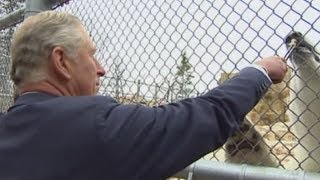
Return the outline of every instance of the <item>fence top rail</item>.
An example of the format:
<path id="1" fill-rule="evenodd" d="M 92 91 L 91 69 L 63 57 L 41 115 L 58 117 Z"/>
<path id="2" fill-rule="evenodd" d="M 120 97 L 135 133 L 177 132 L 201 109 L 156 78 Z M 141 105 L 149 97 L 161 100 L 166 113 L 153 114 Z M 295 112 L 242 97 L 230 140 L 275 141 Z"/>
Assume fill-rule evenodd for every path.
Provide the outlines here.
<path id="1" fill-rule="evenodd" d="M 6 15 L 5 16 L 0 18 L 0 30 L 4 30 L 5 29 L 13 26 L 21 22 L 22 20 L 23 22 L 23 19 L 26 7 L 25 8 L 25 4 L 23 7 Z"/>
<path id="2" fill-rule="evenodd" d="M 27 14 L 32 15 L 32 14 L 40 12 L 44 10 L 53 9 L 57 9 L 55 8 L 65 5 L 63 4 L 68 4 L 70 0 L 26 0 L 26 4 L 24 4 L 21 8 L 10 13 L 0 18 L 0 30 L 3 30 L 10 27 L 15 25 L 23 21 L 25 15 Z"/>

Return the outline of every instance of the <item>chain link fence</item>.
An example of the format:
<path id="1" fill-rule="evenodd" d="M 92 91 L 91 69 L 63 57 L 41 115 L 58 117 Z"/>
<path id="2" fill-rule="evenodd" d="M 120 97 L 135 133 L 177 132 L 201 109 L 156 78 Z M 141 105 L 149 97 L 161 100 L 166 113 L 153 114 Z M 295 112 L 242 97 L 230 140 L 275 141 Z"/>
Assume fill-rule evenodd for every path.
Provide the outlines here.
<path id="1" fill-rule="evenodd" d="M 74 0 L 65 5 L 61 4 L 54 10 L 71 12 L 80 18 L 86 26 L 98 48 L 97 57 L 108 72 L 102 80 L 99 93 L 103 95 L 109 95 L 124 103 L 140 103 L 152 106 L 172 102 L 184 98 L 201 95 L 236 73 L 242 68 L 251 64 L 260 58 L 276 54 L 283 57 L 287 51 L 284 42 L 287 35 L 293 31 L 298 31 L 308 38 L 314 49 L 319 48 L 320 38 L 320 1 L 314 0 L 269 1 L 261 0 L 240 0 L 236 1 L 202 0 L 186 0 L 182 1 L 174 0 L 146 0 L 132 1 L 126 0 L 94 1 Z M 291 130 L 296 122 L 290 122 L 286 112 L 294 112 L 287 107 L 293 102 L 288 92 L 293 91 L 290 84 L 292 77 L 289 73 L 284 83 L 274 86 L 252 112 L 247 117 L 250 121 L 250 127 L 241 134 L 241 145 L 243 141 L 251 141 L 254 135 L 251 136 L 247 133 L 258 133 L 261 138 L 259 142 L 251 144 L 251 151 L 244 154 L 236 154 L 244 158 L 237 163 L 245 162 L 246 156 L 251 157 L 256 146 L 265 146 L 272 151 L 266 156 L 256 156 L 253 164 L 260 165 L 270 156 L 274 156 L 277 162 L 277 167 L 290 167 L 286 164 L 295 164 L 293 169 L 303 168 L 303 162 L 313 158 L 316 162 L 316 166 L 320 166 L 317 157 L 306 157 L 302 159 L 292 157 L 293 149 L 299 144 L 298 137 Z M 0 89 L 1 101 L 0 107 L 3 112 L 12 101 L 2 99 L 12 96 L 12 85 L 8 78 L 9 68 L 8 46 L 13 27 L 0 30 L 1 40 L 0 44 L 1 52 L 1 84 Z M 207 155 L 205 159 L 221 161 L 228 161 L 224 153 L 229 150 L 225 145 L 222 149 Z M 239 140 L 230 139 L 229 144 L 235 144 L 239 149 Z M 317 151 L 301 144 L 310 153 Z M 320 98 L 317 91 L 314 101 Z M 320 118 L 318 112 L 314 112 L 316 118 Z M 305 104 L 307 110 L 309 104 Z M 290 67 L 294 66 L 289 62 Z M 303 100 L 303 97 L 296 97 Z"/>
<path id="2" fill-rule="evenodd" d="M 0 112 L 5 112 L 12 103 L 13 101 L 13 84 L 10 80 L 9 75 L 10 72 L 9 67 L 10 63 L 9 52 L 10 40 L 14 30 L 14 25 L 22 20 L 17 20 L 16 22 L 12 22 L 12 24 L 6 28 L 4 29 L 0 29 Z M 19 0 L 12 0 L 10 1 L 6 0 L 0 2 L 0 18 L 4 18 L 4 17 L 12 12 L 13 12 L 22 7 L 23 3 Z"/>

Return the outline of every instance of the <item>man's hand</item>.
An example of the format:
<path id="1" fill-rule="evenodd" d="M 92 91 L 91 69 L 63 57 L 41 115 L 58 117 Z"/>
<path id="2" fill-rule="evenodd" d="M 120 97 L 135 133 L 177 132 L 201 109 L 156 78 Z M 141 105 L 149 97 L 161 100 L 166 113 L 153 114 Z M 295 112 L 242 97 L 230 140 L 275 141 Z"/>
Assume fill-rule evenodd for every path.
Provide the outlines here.
<path id="1" fill-rule="evenodd" d="M 287 64 L 284 58 L 277 56 L 272 56 L 270 57 L 264 58 L 256 62 L 256 64 L 260 66 L 266 70 L 268 75 L 274 84 L 280 83 L 283 80 L 288 69 L 287 66 Z"/>

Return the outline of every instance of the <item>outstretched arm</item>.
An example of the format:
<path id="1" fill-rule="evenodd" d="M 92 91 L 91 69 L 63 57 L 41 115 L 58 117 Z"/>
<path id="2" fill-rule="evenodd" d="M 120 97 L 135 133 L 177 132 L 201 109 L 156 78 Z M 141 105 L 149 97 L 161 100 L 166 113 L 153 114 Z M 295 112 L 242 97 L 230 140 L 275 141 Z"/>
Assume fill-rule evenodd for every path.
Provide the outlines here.
<path id="1" fill-rule="evenodd" d="M 99 123 L 98 131 L 100 136 L 104 142 L 106 150 L 110 154 L 112 163 L 119 163 L 119 170 L 125 174 L 133 174 L 130 177 L 151 179 L 155 177 L 161 177 L 165 178 L 175 173 L 206 154 L 222 146 L 230 135 L 236 130 L 247 113 L 251 110 L 267 91 L 269 86 L 272 84 L 266 75 L 256 68 L 250 67 L 244 69 L 236 76 L 218 87 L 213 89 L 206 94 L 195 98 L 186 99 L 175 103 L 152 108 L 136 105 L 119 105 L 115 103 L 111 110 L 106 113 Z"/>

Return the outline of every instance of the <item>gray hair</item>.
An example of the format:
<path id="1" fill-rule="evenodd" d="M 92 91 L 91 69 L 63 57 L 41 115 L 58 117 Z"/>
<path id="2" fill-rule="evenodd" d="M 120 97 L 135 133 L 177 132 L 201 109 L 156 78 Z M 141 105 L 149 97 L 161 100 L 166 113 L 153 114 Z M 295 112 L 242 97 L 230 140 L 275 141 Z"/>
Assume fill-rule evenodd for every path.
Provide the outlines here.
<path id="1" fill-rule="evenodd" d="M 59 46 L 63 47 L 69 57 L 74 57 L 76 54 L 76 50 L 80 48 L 84 43 L 83 35 L 78 28 L 82 25 L 80 21 L 77 17 L 67 13 L 54 11 L 44 11 L 34 16 L 28 17 L 18 28 L 14 34 L 11 45 L 11 78 L 18 88 L 26 82 L 36 82 L 47 78 L 47 63 L 52 50 L 54 47 Z"/>

